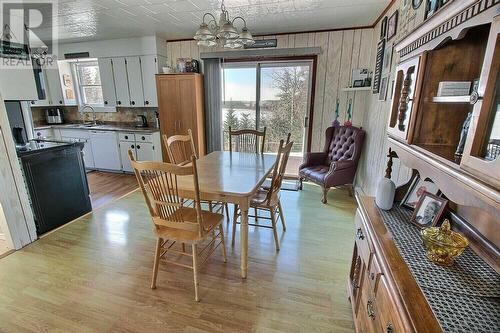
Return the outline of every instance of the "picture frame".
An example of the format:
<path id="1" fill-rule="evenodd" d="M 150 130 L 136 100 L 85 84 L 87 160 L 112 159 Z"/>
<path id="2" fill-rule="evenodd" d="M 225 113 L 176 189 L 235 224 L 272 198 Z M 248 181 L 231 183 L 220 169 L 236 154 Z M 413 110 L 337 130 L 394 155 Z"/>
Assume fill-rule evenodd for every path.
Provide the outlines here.
<path id="1" fill-rule="evenodd" d="M 429 179 L 421 179 L 419 175 L 416 175 L 406 193 L 400 204 L 402 206 L 410 209 L 414 209 L 420 200 L 421 195 L 425 192 L 430 193 L 436 196 L 440 194 L 440 191 L 436 184 Z"/>
<path id="2" fill-rule="evenodd" d="M 386 37 L 387 29 L 388 17 L 386 16 L 382 19 L 381 23 L 380 34 L 380 39 L 382 39 Z"/>
<path id="3" fill-rule="evenodd" d="M 391 68 L 392 64 L 393 49 L 393 45 L 395 44 L 391 44 L 387 43 L 385 49 L 384 48 L 384 53 L 382 69 L 382 73 L 384 74 L 389 72 Z"/>
<path id="4" fill-rule="evenodd" d="M 410 220 L 411 222 L 420 228 L 426 228 L 434 226 L 439 222 L 447 206 L 448 200 L 437 196 L 427 192 L 424 192 L 421 197 L 416 207 Z"/>
<path id="5" fill-rule="evenodd" d="M 351 84 L 352 87 L 360 87 L 364 86 L 364 83 L 365 79 L 369 77 L 369 69 L 367 68 L 355 68 L 357 69 L 352 69 L 352 73 Z M 361 81 L 361 85 L 359 85 L 359 81 Z"/>
<path id="6" fill-rule="evenodd" d="M 353 88 L 363 87 L 364 85 L 364 80 L 354 80 L 353 84 Z"/>
<path id="7" fill-rule="evenodd" d="M 397 32 L 398 16 L 399 11 L 397 10 L 389 17 L 387 27 L 387 40 L 389 40 L 395 36 Z"/>
<path id="8" fill-rule="evenodd" d="M 387 75 L 386 77 L 382 77 L 380 87 L 379 96 L 378 100 L 381 101 L 386 101 L 387 97 L 387 91 L 389 78 Z"/>

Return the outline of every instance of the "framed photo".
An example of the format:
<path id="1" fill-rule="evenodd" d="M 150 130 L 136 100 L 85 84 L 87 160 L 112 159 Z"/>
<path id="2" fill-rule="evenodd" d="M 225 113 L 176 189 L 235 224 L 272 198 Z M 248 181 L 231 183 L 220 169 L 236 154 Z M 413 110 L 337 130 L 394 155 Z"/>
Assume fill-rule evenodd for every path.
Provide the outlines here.
<path id="1" fill-rule="evenodd" d="M 379 95 L 378 101 L 385 101 L 387 98 L 387 92 L 389 77 L 383 77 L 381 80 Z"/>
<path id="2" fill-rule="evenodd" d="M 415 208 L 424 192 L 426 192 L 434 195 L 438 195 L 440 191 L 436 184 L 428 179 L 423 180 L 417 175 L 411 184 L 409 188 L 407 193 L 401 202 L 401 206 L 408 208 L 413 209 Z"/>
<path id="3" fill-rule="evenodd" d="M 429 193 L 424 191 L 415 209 L 411 219 L 411 222 L 421 228 L 431 227 L 436 225 L 439 221 L 444 211 L 445 211 L 448 200 Z"/>
<path id="4" fill-rule="evenodd" d="M 382 39 L 386 37 L 387 29 L 388 17 L 386 16 L 382 19 L 381 23 L 380 34 L 380 39 Z"/>
<path id="5" fill-rule="evenodd" d="M 353 85 L 354 88 L 361 87 L 365 86 L 364 85 L 364 80 L 354 80 Z"/>
<path id="6" fill-rule="evenodd" d="M 396 10 L 390 17 L 388 20 L 387 31 L 387 40 L 389 40 L 396 35 L 397 30 L 398 18 L 398 10 Z"/>

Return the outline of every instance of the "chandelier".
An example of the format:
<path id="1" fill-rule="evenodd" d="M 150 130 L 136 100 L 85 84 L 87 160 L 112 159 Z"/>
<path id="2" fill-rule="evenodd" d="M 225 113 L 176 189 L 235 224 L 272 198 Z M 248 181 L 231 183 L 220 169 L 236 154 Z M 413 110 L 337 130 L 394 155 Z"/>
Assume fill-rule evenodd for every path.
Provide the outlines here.
<path id="1" fill-rule="evenodd" d="M 232 49 L 241 48 L 246 45 L 253 45 L 255 42 L 251 33 L 247 28 L 245 19 L 240 16 L 230 19 L 229 14 L 224 5 L 224 1 L 221 2 L 221 12 L 218 23 L 214 15 L 210 13 L 205 13 L 201 24 L 194 37 L 194 38 L 199 46 L 212 47 L 219 45 L 223 47 Z M 234 23 L 238 19 L 242 20 L 244 25 L 241 31 L 241 33 L 235 28 Z M 208 15 L 211 19 L 206 24 L 205 20 Z"/>

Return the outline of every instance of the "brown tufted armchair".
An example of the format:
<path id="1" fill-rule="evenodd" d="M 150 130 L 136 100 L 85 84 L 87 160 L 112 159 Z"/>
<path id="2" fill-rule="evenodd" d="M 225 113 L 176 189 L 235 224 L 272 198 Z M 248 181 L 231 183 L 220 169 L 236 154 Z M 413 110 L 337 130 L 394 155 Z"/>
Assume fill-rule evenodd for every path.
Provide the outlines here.
<path id="1" fill-rule="evenodd" d="M 299 168 L 300 188 L 302 188 L 302 180 L 309 180 L 323 187 L 323 195 L 322 202 L 326 205 L 328 192 L 331 187 L 343 185 L 349 185 L 351 195 L 352 193 L 352 186 L 354 179 L 365 136 L 365 131 L 360 128 L 352 126 L 327 127 L 325 144 L 323 152 L 306 153 L 304 162 Z"/>

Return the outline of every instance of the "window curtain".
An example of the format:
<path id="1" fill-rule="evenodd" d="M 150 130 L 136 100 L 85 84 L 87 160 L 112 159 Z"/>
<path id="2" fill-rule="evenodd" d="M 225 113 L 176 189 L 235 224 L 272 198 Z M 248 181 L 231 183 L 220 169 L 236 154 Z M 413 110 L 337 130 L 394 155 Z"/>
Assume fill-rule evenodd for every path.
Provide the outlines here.
<path id="1" fill-rule="evenodd" d="M 204 73 L 205 110 L 205 121 L 206 147 L 207 153 L 215 151 L 222 150 L 222 117 L 221 113 L 222 103 L 222 89 L 221 66 L 221 59 L 218 58 L 203 59 Z"/>

